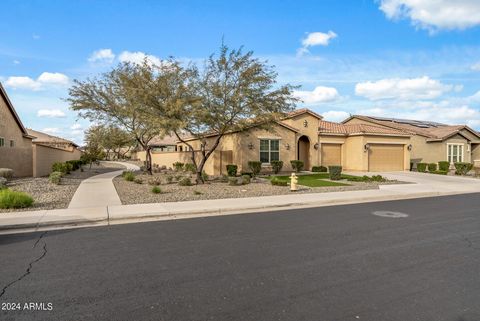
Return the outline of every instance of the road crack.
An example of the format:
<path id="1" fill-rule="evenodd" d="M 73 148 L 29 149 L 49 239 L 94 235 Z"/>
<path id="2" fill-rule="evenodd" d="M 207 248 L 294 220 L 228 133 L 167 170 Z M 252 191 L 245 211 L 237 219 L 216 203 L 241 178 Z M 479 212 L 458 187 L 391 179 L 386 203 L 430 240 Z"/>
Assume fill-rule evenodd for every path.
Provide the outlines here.
<path id="1" fill-rule="evenodd" d="M 43 244 L 43 251 L 41 255 L 35 259 L 33 261 L 29 262 L 28 267 L 25 271 L 20 277 L 9 283 L 3 287 L 0 293 L 0 298 L 5 294 L 7 289 L 13 285 L 19 282 L 23 279 L 30 274 L 34 264 L 38 262 L 44 258 L 46 256 L 47 252 L 47 245 L 45 241 Z M 37 247 L 37 246 L 43 238 L 47 233 L 47 231 L 44 231 L 36 241 L 33 246 L 33 249 Z"/>

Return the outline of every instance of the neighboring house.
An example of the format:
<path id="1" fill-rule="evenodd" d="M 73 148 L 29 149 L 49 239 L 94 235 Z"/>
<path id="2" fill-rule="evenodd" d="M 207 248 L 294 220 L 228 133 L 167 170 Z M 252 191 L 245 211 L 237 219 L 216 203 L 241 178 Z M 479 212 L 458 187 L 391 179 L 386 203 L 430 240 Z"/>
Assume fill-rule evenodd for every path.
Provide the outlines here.
<path id="1" fill-rule="evenodd" d="M 23 125 L 11 102 L 8 97 L 6 92 L 0 82 L 0 168 L 8 168 L 13 169 L 15 177 L 24 177 L 33 176 L 35 177 L 48 175 L 51 171 L 51 165 L 55 162 L 63 162 L 67 160 L 79 159 L 81 154 L 76 144 L 70 141 L 43 133 L 27 129 Z"/>
<path id="2" fill-rule="evenodd" d="M 30 136 L 34 137 L 32 141 L 33 159 L 33 177 L 39 177 L 49 175 L 51 171 L 52 165 L 56 162 L 62 162 L 80 159 L 82 153 L 78 145 L 71 141 L 66 139 L 30 129 L 26 129 Z"/>
<path id="3" fill-rule="evenodd" d="M 284 162 L 283 170 L 288 171 L 292 170 L 290 160 L 302 160 L 305 164 L 305 169 L 309 170 L 314 166 L 342 165 L 344 170 L 367 171 L 408 170 L 410 161 L 410 134 L 400 130 L 373 125 L 348 125 L 324 121 L 323 117 L 308 109 L 300 109 L 291 113 L 284 119 L 275 123 L 269 131 L 255 127 L 247 131 L 229 133 L 223 137 L 219 145 L 205 165 L 205 172 L 210 175 L 217 175 L 226 173 L 225 167 L 228 163 L 238 165 L 238 171 L 249 172 L 248 161 L 261 161 L 263 170 L 271 171 L 270 161 L 279 160 Z M 187 145 L 177 141 L 177 151 L 165 152 L 152 152 L 153 163 L 170 167 L 177 161 L 186 163 L 190 161 L 190 153 Z M 200 150 L 200 143 L 198 139 L 191 138 L 186 141 L 193 146 L 194 150 Z M 213 145 L 215 135 L 206 138 L 207 143 L 206 148 Z M 145 152 L 138 152 L 137 157 L 141 160 L 145 160 Z"/>
<path id="4" fill-rule="evenodd" d="M 9 168 L 14 170 L 14 175 L 18 177 L 32 176 L 33 172 L 32 161 L 32 138 L 23 125 L 5 91 L 2 85 L 0 83 L 0 168 Z"/>
<path id="5" fill-rule="evenodd" d="M 475 160 L 480 160 L 480 134 L 466 125 L 449 125 L 428 121 L 409 120 L 401 119 L 355 115 L 343 121 L 343 124 L 351 125 L 356 124 L 366 124 L 378 126 L 391 129 L 401 130 L 411 135 L 411 160 L 414 168 L 418 162 L 431 163 L 436 163 L 439 161 L 449 161 L 450 163 L 461 162 L 472 162 Z"/>

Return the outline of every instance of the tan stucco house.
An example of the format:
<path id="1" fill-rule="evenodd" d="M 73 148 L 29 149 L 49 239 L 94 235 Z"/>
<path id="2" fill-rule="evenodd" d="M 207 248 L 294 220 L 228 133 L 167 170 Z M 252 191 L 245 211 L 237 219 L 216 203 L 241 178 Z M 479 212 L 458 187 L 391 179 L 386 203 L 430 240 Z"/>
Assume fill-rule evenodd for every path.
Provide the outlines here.
<path id="1" fill-rule="evenodd" d="M 68 140 L 25 128 L 14 108 L 6 92 L 0 82 L 0 168 L 8 168 L 13 169 L 15 177 L 25 177 L 32 176 L 36 177 L 48 175 L 51 171 L 52 163 L 78 159 L 82 155 L 76 144 Z"/>
<path id="2" fill-rule="evenodd" d="M 305 164 L 305 169 L 309 170 L 314 166 L 342 165 L 345 170 L 366 171 L 408 170 L 410 165 L 410 134 L 400 130 L 372 124 L 344 124 L 324 121 L 322 116 L 308 109 L 300 109 L 291 113 L 282 120 L 275 123 L 270 131 L 258 128 L 253 128 L 244 132 L 232 132 L 223 137 L 216 150 L 207 162 L 204 170 L 211 175 L 217 175 L 225 173 L 225 165 L 230 164 L 237 164 L 240 171 L 248 171 L 248 161 L 261 161 L 264 171 L 272 170 L 269 163 L 273 160 L 280 160 L 284 162 L 283 170 L 288 171 L 292 170 L 290 160 L 302 160 Z M 152 151 L 152 163 L 169 167 L 176 161 L 189 162 L 190 154 L 187 145 L 176 141 L 176 150 L 166 151 Z M 200 141 L 192 138 L 186 141 L 196 150 L 200 150 Z M 141 160 L 145 160 L 145 152 L 137 152 L 135 156 Z M 207 148 L 213 144 L 214 136 L 207 138 Z"/>
<path id="3" fill-rule="evenodd" d="M 472 162 L 475 160 L 480 160 L 480 134 L 466 125 L 448 125 L 436 122 L 400 119 L 358 115 L 354 115 L 341 122 L 346 125 L 373 125 L 391 129 L 400 130 L 411 135 L 410 144 L 412 145 L 410 153 L 411 162 L 415 168 L 418 162 L 428 163 L 437 163 L 438 161 L 461 162 Z"/>

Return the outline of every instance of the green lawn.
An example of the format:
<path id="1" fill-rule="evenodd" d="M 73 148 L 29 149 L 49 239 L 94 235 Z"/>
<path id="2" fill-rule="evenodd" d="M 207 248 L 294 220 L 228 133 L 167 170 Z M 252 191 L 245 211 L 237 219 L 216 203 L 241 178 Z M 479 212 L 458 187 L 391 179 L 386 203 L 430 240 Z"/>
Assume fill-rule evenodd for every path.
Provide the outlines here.
<path id="1" fill-rule="evenodd" d="M 317 173 L 319 174 L 303 175 L 299 175 L 298 178 L 298 184 L 301 185 L 311 187 L 337 186 L 348 186 L 349 184 L 335 182 L 323 180 L 329 178 L 329 174 L 327 173 Z M 284 181 L 290 182 L 290 176 L 276 176 L 279 180 Z"/>

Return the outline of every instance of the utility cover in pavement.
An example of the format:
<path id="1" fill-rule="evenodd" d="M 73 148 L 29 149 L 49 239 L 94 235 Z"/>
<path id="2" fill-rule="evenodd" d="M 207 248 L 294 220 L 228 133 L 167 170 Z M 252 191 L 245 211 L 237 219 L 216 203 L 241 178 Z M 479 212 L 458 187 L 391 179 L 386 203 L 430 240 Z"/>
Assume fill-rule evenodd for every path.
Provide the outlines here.
<path id="1" fill-rule="evenodd" d="M 375 211 L 371 214 L 378 216 L 390 218 L 404 218 L 408 217 L 408 214 L 402 213 L 403 212 L 385 211 Z"/>

